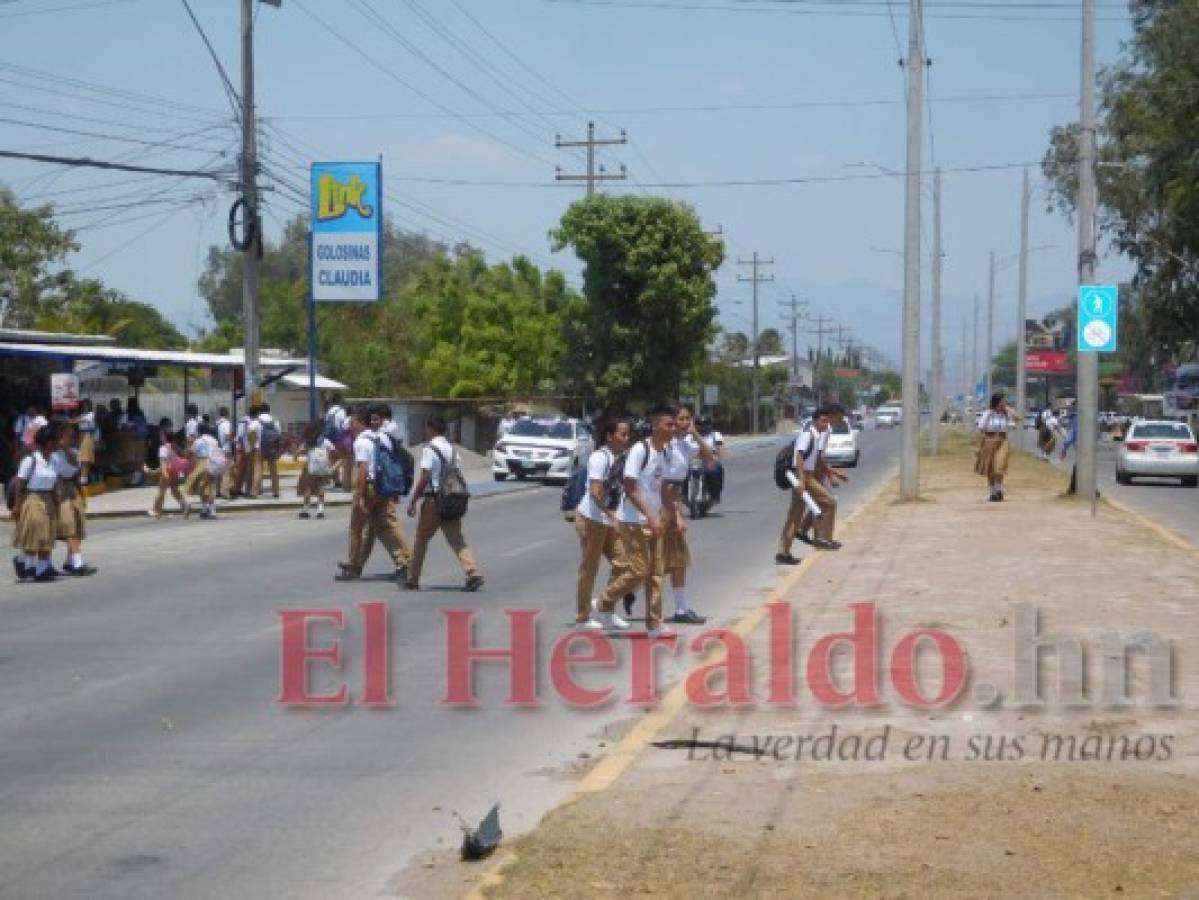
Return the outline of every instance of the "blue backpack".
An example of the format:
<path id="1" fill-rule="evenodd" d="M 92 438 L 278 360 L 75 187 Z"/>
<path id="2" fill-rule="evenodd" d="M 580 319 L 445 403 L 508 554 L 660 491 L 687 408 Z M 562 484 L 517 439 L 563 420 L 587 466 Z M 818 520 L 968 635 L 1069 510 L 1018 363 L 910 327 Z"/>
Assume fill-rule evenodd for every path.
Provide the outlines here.
<path id="1" fill-rule="evenodd" d="M 371 438 L 376 447 L 376 458 L 374 486 L 376 495 L 389 499 L 396 499 L 406 494 L 409 489 L 404 467 L 399 456 L 395 452 L 392 444 L 381 440 L 377 435 Z"/>
<path id="2" fill-rule="evenodd" d="M 568 512 L 576 509 L 586 493 L 588 485 L 588 475 L 586 466 L 578 466 L 571 474 L 562 490 L 560 507 L 562 512 Z"/>

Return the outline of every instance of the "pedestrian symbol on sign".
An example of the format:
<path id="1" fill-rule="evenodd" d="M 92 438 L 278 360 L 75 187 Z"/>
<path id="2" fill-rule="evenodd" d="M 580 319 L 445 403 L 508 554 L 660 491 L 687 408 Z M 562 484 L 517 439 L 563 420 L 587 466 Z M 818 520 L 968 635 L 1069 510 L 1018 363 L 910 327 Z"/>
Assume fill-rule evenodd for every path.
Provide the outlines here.
<path id="1" fill-rule="evenodd" d="M 1114 352 L 1117 348 L 1117 338 L 1118 288 L 1114 286 L 1081 286 L 1079 292 L 1078 348 L 1079 352 Z"/>

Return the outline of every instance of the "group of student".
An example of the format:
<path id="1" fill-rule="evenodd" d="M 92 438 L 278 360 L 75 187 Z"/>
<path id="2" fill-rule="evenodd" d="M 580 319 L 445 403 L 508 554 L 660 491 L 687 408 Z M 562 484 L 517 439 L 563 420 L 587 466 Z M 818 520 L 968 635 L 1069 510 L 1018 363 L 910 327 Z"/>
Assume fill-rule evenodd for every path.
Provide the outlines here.
<path id="1" fill-rule="evenodd" d="M 77 425 L 67 420 L 48 421 L 40 415 L 41 422 L 32 422 L 29 443 L 22 443 L 22 453 L 8 498 L 15 522 L 12 534 L 12 545 L 17 552 L 13 559 L 14 570 L 18 581 L 47 582 L 64 575 L 77 577 L 95 574 L 98 570 L 84 562 L 81 545 L 86 536 L 86 499 L 82 488 Z M 61 569 L 55 568 L 51 558 L 56 541 L 66 544 L 67 554 Z"/>
<path id="2" fill-rule="evenodd" d="M 194 403 L 185 407 L 186 420 L 182 430 L 175 430 L 169 417 L 159 420 L 158 484 L 154 502 L 147 514 L 156 519 L 161 517 L 167 493 L 171 493 L 186 519 L 191 513 L 190 495 L 200 495 L 200 518 L 216 518 L 216 498 L 235 498 L 256 499 L 260 496 L 264 477 L 269 477 L 274 498 L 280 497 L 278 461 L 282 451 L 282 432 L 268 405 L 264 403 L 249 408 L 234 427 L 227 407 L 221 407 L 215 424 L 206 415 L 202 416 Z"/>
<path id="3" fill-rule="evenodd" d="M 353 496 L 349 521 L 348 561 L 338 563 L 337 581 L 359 580 L 377 538 L 391 557 L 397 584 L 407 590 L 418 590 L 429 543 L 439 530 L 443 533 L 465 575 L 463 590 L 472 593 L 483 587 L 484 579 L 462 531 L 467 493 L 456 450 L 446 437 L 446 420 L 436 414 L 425 419 L 425 443 L 417 466 L 403 444 L 403 434 L 386 404 L 360 406 L 344 412 L 353 468 L 350 479 Z M 327 433 L 309 435 L 308 461 L 301 478 L 321 492 L 330 476 L 314 474 L 313 461 L 337 452 L 332 431 L 337 416 L 326 416 Z M 397 511 L 405 496 L 407 516 L 417 518 L 413 545 L 409 545 Z"/>
<path id="4" fill-rule="evenodd" d="M 616 613 L 617 603 L 623 602 L 625 616 L 630 616 L 637 589 L 645 590 L 645 628 L 651 637 L 673 635 L 667 624 L 703 624 L 707 619 L 690 608 L 687 596 L 687 572 L 692 562 L 681 499 L 693 460 L 698 456 L 709 471 L 719 466 L 719 448 L 714 439 L 700 435 L 690 406 L 655 408 L 648 417 L 650 434 L 633 443 L 633 421 L 627 417 L 605 418 L 595 430 L 597 447 L 588 458 L 586 490 L 574 513 L 581 554 L 577 584 L 576 626 L 581 629 L 619 633 L 631 629 L 628 620 Z M 611 564 L 607 585 L 597 597 L 592 594 L 602 558 Z M 669 574 L 674 610 L 668 620 L 663 618 L 663 580 Z"/>

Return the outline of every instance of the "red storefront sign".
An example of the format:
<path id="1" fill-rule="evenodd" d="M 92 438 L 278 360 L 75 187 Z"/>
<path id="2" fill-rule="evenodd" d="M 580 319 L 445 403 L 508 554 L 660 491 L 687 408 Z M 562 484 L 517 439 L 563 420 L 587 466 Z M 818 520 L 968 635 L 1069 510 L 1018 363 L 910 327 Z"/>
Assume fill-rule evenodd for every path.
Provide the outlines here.
<path id="1" fill-rule="evenodd" d="M 1067 373 L 1071 371 L 1067 352 L 1062 351 L 1040 350 L 1028 350 L 1025 357 L 1026 369 L 1029 373 Z"/>

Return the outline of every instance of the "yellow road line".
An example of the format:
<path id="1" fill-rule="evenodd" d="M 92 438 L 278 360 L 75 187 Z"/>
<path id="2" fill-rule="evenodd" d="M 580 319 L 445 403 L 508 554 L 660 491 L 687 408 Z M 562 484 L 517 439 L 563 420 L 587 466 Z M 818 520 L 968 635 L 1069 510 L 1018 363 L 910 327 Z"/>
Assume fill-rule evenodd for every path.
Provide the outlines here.
<path id="1" fill-rule="evenodd" d="M 1101 500 L 1116 510 L 1131 518 L 1144 528 L 1154 533 L 1167 542 L 1199 558 L 1199 546 L 1193 543 L 1150 517 L 1139 512 L 1122 502 L 1112 498 L 1106 494 L 1102 494 Z"/>
<path id="2" fill-rule="evenodd" d="M 589 771 L 563 800 L 546 814 L 575 802 L 585 796 L 606 790 L 628 769 L 640 754 L 674 718 L 687 702 L 686 686 L 690 671 L 670 690 L 657 707 L 643 717 L 597 765 Z M 780 581 L 769 597 L 732 626 L 730 630 L 744 639 L 768 616 L 768 606 L 788 595 L 820 558 L 821 554 L 815 554 L 807 557 Z M 484 891 L 502 883 L 505 871 L 516 861 L 516 853 L 509 851 L 466 895 L 466 900 L 484 900 Z M 846 533 L 858 517 L 874 504 L 893 485 L 895 474 L 885 476 L 878 488 L 869 494 L 841 524 L 840 531 Z M 722 643 L 698 661 L 695 668 L 718 660 L 725 655 Z"/>

